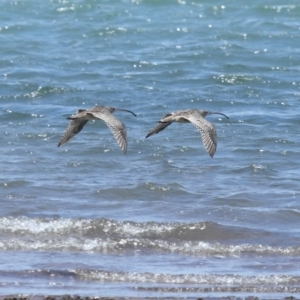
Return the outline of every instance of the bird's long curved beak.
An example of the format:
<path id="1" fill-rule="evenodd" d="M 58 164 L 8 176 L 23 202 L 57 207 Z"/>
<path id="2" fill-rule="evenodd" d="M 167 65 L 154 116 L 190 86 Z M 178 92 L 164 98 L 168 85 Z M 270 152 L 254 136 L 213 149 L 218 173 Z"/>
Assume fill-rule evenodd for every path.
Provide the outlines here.
<path id="1" fill-rule="evenodd" d="M 229 119 L 229 117 L 222 113 L 216 112 L 208 112 L 208 114 L 217 114 L 222 115 L 228 119 Z"/>
<path id="2" fill-rule="evenodd" d="M 128 112 L 132 114 L 136 117 L 136 114 L 133 112 L 129 110 L 117 108 L 115 108 L 115 111 L 124 111 Z"/>

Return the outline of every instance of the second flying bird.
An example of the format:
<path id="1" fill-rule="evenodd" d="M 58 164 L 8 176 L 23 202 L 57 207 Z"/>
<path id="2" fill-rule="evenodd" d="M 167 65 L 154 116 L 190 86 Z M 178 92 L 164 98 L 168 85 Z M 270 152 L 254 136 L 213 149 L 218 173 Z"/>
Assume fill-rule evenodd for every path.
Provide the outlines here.
<path id="1" fill-rule="evenodd" d="M 210 114 L 219 114 L 224 116 L 229 119 L 226 115 L 218 112 L 211 112 L 202 110 L 192 109 L 188 109 L 186 110 L 179 110 L 165 115 L 158 123 L 148 134 L 146 137 L 147 138 L 154 134 L 156 134 L 164 129 L 168 126 L 173 122 L 187 123 L 191 123 L 200 131 L 203 142 L 206 150 L 212 158 L 217 148 L 217 135 L 216 130 L 214 125 L 205 119 L 206 116 Z"/>
<path id="2" fill-rule="evenodd" d="M 111 114 L 115 111 L 125 111 L 130 113 L 136 116 L 136 114 L 129 110 L 117 108 L 100 106 L 95 107 L 87 110 L 83 109 L 79 109 L 76 114 L 69 117 L 67 119 L 71 120 L 67 128 L 58 145 L 58 147 L 62 145 L 71 139 L 75 135 L 80 132 L 86 123 L 90 120 L 103 120 L 106 124 L 111 130 L 119 145 L 125 154 L 127 150 L 127 134 L 125 125 L 115 117 Z"/>

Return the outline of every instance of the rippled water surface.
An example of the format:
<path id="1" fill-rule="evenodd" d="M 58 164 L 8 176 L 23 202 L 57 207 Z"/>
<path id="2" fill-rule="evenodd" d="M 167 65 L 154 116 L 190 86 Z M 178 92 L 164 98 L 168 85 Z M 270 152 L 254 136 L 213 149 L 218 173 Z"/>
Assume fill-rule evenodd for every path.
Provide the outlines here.
<path id="1" fill-rule="evenodd" d="M 0 295 L 17 294 L 46 295 L 75 294 L 93 296 L 162 297 L 199 297 L 254 296 L 266 298 L 281 298 L 300 293 L 300 184 L 299 140 L 300 81 L 299 21 L 300 4 L 289 4 L 278 1 L 180 1 L 145 0 L 119 1 L 54 1 L 3 1 L 0 5 L 0 32 L 1 46 L 0 69 L 0 123 L 1 127 L 0 186 L 1 203 L 0 220 Z M 128 150 L 125 156 L 104 121 L 90 121 L 78 135 L 61 147 L 56 147 L 69 122 L 66 118 L 81 108 L 91 108 L 97 104 L 132 110 L 138 117 L 120 111 L 113 114 L 127 126 Z M 163 131 L 146 139 L 147 134 L 166 113 L 190 108 L 221 112 L 230 117 L 210 115 L 205 118 L 217 127 L 218 147 L 213 159 L 205 150 L 198 130 L 191 124 L 173 124 Z"/>

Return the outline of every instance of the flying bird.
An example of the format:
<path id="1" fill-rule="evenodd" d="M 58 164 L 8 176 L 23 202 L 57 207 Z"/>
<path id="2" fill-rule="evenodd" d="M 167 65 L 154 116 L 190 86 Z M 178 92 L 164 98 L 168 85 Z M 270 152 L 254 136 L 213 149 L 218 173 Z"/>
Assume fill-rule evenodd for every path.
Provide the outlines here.
<path id="1" fill-rule="evenodd" d="M 187 123 L 191 123 L 200 131 L 204 146 L 209 155 L 213 157 L 217 147 L 217 135 L 216 130 L 214 125 L 205 119 L 206 116 L 210 114 L 219 114 L 224 116 L 229 119 L 225 114 L 217 112 L 211 112 L 203 110 L 191 109 L 185 110 L 179 110 L 165 115 L 151 131 L 147 134 L 146 138 L 147 138 L 163 130 L 167 127 L 173 122 Z"/>
<path id="2" fill-rule="evenodd" d="M 80 132 L 86 123 L 90 120 L 103 120 L 112 132 L 122 150 L 125 154 L 127 150 L 127 138 L 126 127 L 122 122 L 112 115 L 113 112 L 118 111 L 125 111 L 130 113 L 136 116 L 136 114 L 129 110 L 117 108 L 100 106 L 95 107 L 90 109 L 79 109 L 76 114 L 69 117 L 67 119 L 71 120 L 67 128 L 58 145 L 59 147 L 69 141 L 72 137 Z"/>

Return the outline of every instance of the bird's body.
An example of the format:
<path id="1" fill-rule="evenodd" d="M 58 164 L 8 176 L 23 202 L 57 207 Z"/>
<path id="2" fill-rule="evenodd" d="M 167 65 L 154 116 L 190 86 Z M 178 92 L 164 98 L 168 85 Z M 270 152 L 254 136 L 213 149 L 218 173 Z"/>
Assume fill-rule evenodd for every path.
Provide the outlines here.
<path id="1" fill-rule="evenodd" d="M 148 134 L 146 138 L 163 130 L 173 122 L 186 123 L 191 123 L 200 131 L 204 145 L 207 151 L 212 158 L 217 148 L 217 135 L 216 130 L 214 125 L 204 118 L 209 114 L 219 114 L 224 116 L 228 118 L 227 116 L 221 113 L 194 109 L 188 109 L 186 110 L 182 110 L 176 111 L 172 113 L 166 114 L 158 123 Z"/>
<path id="2" fill-rule="evenodd" d="M 90 120 L 99 120 L 99 119 L 103 120 L 106 124 L 111 130 L 119 145 L 125 154 L 127 150 L 127 137 L 126 128 L 124 124 L 111 114 L 115 111 L 126 111 L 131 113 L 136 116 L 132 111 L 110 107 L 97 106 L 88 110 L 83 109 L 79 109 L 76 114 L 69 117 L 67 119 L 71 120 L 65 132 L 58 145 L 58 147 L 62 145 L 71 139 L 75 135 L 80 132 L 86 123 Z"/>

